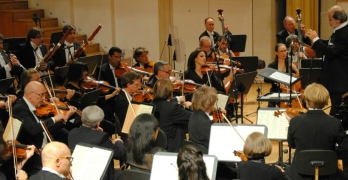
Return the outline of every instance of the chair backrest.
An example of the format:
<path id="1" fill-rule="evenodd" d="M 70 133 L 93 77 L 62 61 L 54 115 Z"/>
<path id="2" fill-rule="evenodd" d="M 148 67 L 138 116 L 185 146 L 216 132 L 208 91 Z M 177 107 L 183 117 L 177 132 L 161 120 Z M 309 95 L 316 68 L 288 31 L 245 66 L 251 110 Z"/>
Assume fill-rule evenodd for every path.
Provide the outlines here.
<path id="1" fill-rule="evenodd" d="M 162 130 L 160 128 L 155 142 L 155 146 L 157 147 L 161 147 L 165 149 L 167 149 L 167 138 L 165 132 Z"/>
<path id="2" fill-rule="evenodd" d="M 150 180 L 150 173 L 145 172 L 136 170 L 123 170 L 119 178 L 117 179 L 120 180 L 136 180 L 134 179 L 139 180 Z"/>
<path id="3" fill-rule="evenodd" d="M 198 150 L 202 151 L 203 154 L 208 154 L 208 149 L 202 145 L 189 140 L 184 139 L 182 142 L 181 147 L 183 147 L 187 145 L 192 145 L 198 149 Z"/>
<path id="4" fill-rule="evenodd" d="M 302 150 L 296 154 L 295 159 L 293 162 L 294 167 L 295 166 L 296 170 L 299 174 L 308 175 L 315 175 L 315 165 L 312 164 L 315 163 L 320 163 L 318 164 L 325 163 L 321 166 L 319 166 L 319 175 L 328 175 L 336 173 L 336 172 L 338 168 L 337 162 L 338 162 L 337 154 L 333 151 L 329 150 Z"/>

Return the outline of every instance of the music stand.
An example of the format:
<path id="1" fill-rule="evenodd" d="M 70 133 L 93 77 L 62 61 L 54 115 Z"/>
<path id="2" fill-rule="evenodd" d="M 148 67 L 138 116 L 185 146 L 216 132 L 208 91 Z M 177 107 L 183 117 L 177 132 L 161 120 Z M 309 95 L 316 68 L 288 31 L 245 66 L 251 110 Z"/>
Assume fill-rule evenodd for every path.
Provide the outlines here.
<path id="1" fill-rule="evenodd" d="M 0 79 L 0 85 L 1 83 L 0 90 L 0 94 L 7 94 L 7 92 L 12 85 L 13 85 L 14 81 L 15 78 L 13 76 L 12 78 L 2 79 Z"/>
<path id="2" fill-rule="evenodd" d="M 253 72 L 253 71 L 257 71 L 258 63 L 258 56 L 239 56 L 237 57 L 232 57 L 232 60 L 238 61 L 240 62 L 242 66 L 241 65 L 240 69 L 244 69 L 244 73 Z"/>
<path id="3" fill-rule="evenodd" d="M 246 44 L 247 35 L 243 34 L 241 35 L 233 35 L 231 36 L 231 40 L 229 48 L 234 52 L 245 52 L 245 48 Z"/>
<path id="4" fill-rule="evenodd" d="M 101 90 L 97 89 L 84 94 L 81 99 L 79 108 L 78 109 L 82 111 L 85 107 L 93 105 L 96 105 L 99 98 L 100 92 L 100 91 Z M 77 114 L 76 114 L 75 118 L 74 123 L 75 124 L 81 123 L 81 116 Z"/>
<path id="5" fill-rule="evenodd" d="M 315 58 L 311 59 L 302 59 L 301 62 L 301 68 L 322 68 L 322 64 L 323 64 L 322 58 Z"/>
<path id="6" fill-rule="evenodd" d="M 243 96 L 245 94 L 247 94 L 250 89 L 253 82 L 257 74 L 257 71 L 253 71 L 255 72 L 243 73 L 245 74 L 239 74 L 235 75 L 235 79 L 233 80 L 232 85 L 228 93 L 230 96 L 230 97 L 237 99 L 240 94 L 241 98 L 241 120 L 242 124 L 244 123 L 243 120 L 243 118 L 247 119 L 251 124 L 253 122 L 243 116 L 243 103 L 244 105 Z M 238 114 L 236 117 L 236 121 L 238 124 Z"/>
<path id="7" fill-rule="evenodd" d="M 59 68 L 55 69 L 54 74 L 54 79 L 57 84 L 64 86 L 66 82 L 67 73 L 69 68 L 68 66 L 65 66 L 61 67 L 57 67 Z"/>
<path id="8" fill-rule="evenodd" d="M 96 55 L 90 56 L 81 57 L 76 61 L 82 62 L 87 64 L 88 68 L 88 73 L 89 75 L 93 75 L 98 64 L 98 63 L 102 57 L 101 53 Z"/>
<path id="9" fill-rule="evenodd" d="M 303 89 L 308 85 L 315 82 L 320 83 L 320 78 L 322 73 L 322 69 L 320 68 L 301 68 L 300 71 L 300 73 L 302 76 L 301 82 L 301 86 Z"/>
<path id="10" fill-rule="evenodd" d="M 22 44 L 26 42 L 26 37 L 15 37 L 11 38 L 5 38 L 3 41 L 4 44 L 8 44 L 8 46 L 5 50 L 9 52 L 14 53 L 14 54 L 17 53 L 18 48 L 19 44 Z"/>

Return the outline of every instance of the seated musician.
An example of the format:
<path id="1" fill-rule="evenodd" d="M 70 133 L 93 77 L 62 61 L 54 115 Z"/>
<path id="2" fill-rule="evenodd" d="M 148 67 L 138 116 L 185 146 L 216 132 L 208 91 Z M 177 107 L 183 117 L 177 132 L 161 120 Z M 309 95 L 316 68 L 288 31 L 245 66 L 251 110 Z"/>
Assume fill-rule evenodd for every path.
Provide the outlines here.
<path id="1" fill-rule="evenodd" d="M 203 50 L 207 55 L 207 57 L 211 57 L 212 53 L 211 43 L 211 39 L 207 36 L 202 36 L 199 40 L 199 48 Z"/>
<path id="2" fill-rule="evenodd" d="M 209 114 L 215 110 L 215 105 L 218 99 L 216 90 L 214 88 L 207 86 L 203 85 L 197 89 L 196 90 L 193 95 L 192 102 L 192 106 L 193 112 L 191 116 L 188 124 L 189 140 L 202 145 L 208 149 L 209 146 L 210 134 L 211 125 L 213 124 L 213 117 Z"/>
<path id="3" fill-rule="evenodd" d="M 246 139 L 244 145 L 243 152 L 243 156 L 242 161 L 238 163 L 238 179 L 261 179 L 284 180 L 290 180 L 289 175 L 285 172 L 283 168 L 277 165 L 271 165 L 265 164 L 265 157 L 270 155 L 272 151 L 272 145 L 270 140 L 263 134 L 259 132 L 252 132 Z M 244 160 L 243 158 L 248 158 Z"/>
<path id="4" fill-rule="evenodd" d="M 144 68 L 145 69 L 149 67 L 148 62 L 149 64 L 148 55 L 149 51 L 144 47 L 139 47 L 134 50 L 134 53 L 133 57 L 136 62 L 137 63 L 133 65 L 133 67 L 137 67 Z"/>
<path id="5" fill-rule="evenodd" d="M 83 109 L 81 118 L 82 122 L 82 126 L 73 129 L 69 132 L 69 136 L 68 143 L 70 149 L 74 149 L 77 144 L 81 142 L 90 144 L 106 148 L 112 149 L 114 153 L 113 154 L 113 159 L 117 159 L 122 162 L 126 162 L 127 157 L 126 149 L 121 139 L 110 140 L 108 134 L 104 132 L 100 125 L 101 122 L 104 118 L 104 113 L 102 109 L 95 105 L 93 106 L 89 106 Z M 108 180 L 109 179 L 114 179 L 114 163 L 115 162 L 111 161 L 105 174 L 104 179 Z"/>
<path id="6" fill-rule="evenodd" d="M 135 72 L 131 71 L 124 73 L 121 78 L 121 84 L 122 90 L 121 90 L 116 98 L 115 103 L 114 111 L 121 124 L 121 128 L 123 125 L 126 117 L 129 104 L 132 100 L 132 95 L 140 89 L 141 85 L 141 75 Z M 121 134 L 121 137 L 123 141 L 124 141 L 126 145 L 128 141 L 127 138 L 127 134 Z"/>
<path id="7" fill-rule="evenodd" d="M 231 37 L 225 36 L 220 36 L 218 40 L 218 49 L 219 53 L 217 53 L 221 56 L 222 55 L 227 55 L 227 57 L 235 57 L 235 56 L 231 49 L 230 51 L 228 48 L 230 44 L 231 39 L 229 38 Z"/>
<path id="8" fill-rule="evenodd" d="M 296 154 L 301 151 L 304 150 L 316 149 L 321 150 L 331 150 L 335 151 L 336 144 L 340 144 L 346 135 L 341 122 L 337 119 L 328 115 L 322 110 L 324 106 L 328 104 L 329 96 L 329 92 L 324 86 L 320 84 L 312 83 L 306 87 L 304 93 L 306 104 L 309 109 L 307 113 L 300 115 L 295 117 L 290 120 L 290 124 L 288 128 L 288 133 L 287 140 L 290 148 L 296 148 L 293 164 L 295 165 L 296 158 Z M 292 165 L 290 169 L 290 175 L 292 179 L 305 179 L 310 177 L 298 174 L 294 165 Z M 337 170 L 337 174 L 332 175 L 330 179 L 348 179 L 347 177 L 343 178 L 337 178 L 342 172 Z"/>
<path id="9" fill-rule="evenodd" d="M 44 75 L 48 73 L 42 71 L 47 71 L 49 68 L 47 63 L 40 63 L 44 56 L 46 55 L 47 51 L 46 45 L 42 43 L 44 38 L 42 29 L 41 29 L 37 27 L 33 27 L 28 31 L 27 36 L 26 43 L 22 44 L 19 45 L 16 55 L 19 60 L 23 59 L 21 63 L 26 69 L 39 67 L 40 72 L 41 74 L 39 75 Z"/>
<path id="10" fill-rule="evenodd" d="M 303 51 L 305 47 L 301 47 L 297 36 L 295 35 L 289 35 L 286 39 L 286 46 L 289 51 L 288 58 L 289 61 L 289 58 L 292 54 L 292 62 L 296 65 L 294 66 L 298 67 L 298 63 L 299 63 L 301 59 L 306 59 L 307 57 L 303 52 L 305 51 Z M 301 48 L 301 52 L 298 52 L 300 47 Z M 292 53 L 290 56 L 290 48 Z"/>
<path id="11" fill-rule="evenodd" d="M 178 152 L 181 144 L 187 132 L 187 125 L 190 117 L 192 113 L 190 111 L 186 110 L 180 105 L 177 103 L 169 101 L 173 95 L 173 83 L 168 79 L 160 79 L 155 83 L 154 90 L 154 99 L 152 103 L 156 106 L 155 113 L 155 117 L 158 119 L 160 127 L 165 133 L 167 137 L 168 146 L 167 149 L 170 152 Z"/>
<path id="12" fill-rule="evenodd" d="M 4 79 L 14 77 L 15 77 L 18 81 L 21 74 L 25 69 L 20 63 L 16 56 L 14 54 L 10 54 L 8 55 L 3 49 L 3 45 L 4 37 L 1 33 L 0 35 L 0 79 Z"/>
<path id="13" fill-rule="evenodd" d="M 202 84 L 206 84 L 215 88 L 219 91 L 225 93 L 225 90 L 220 79 L 214 74 L 216 73 L 210 73 L 214 71 L 212 71 L 206 72 L 208 71 L 202 72 L 202 67 L 206 65 L 206 52 L 200 49 L 197 49 L 191 53 L 188 59 L 187 65 L 187 69 L 185 72 L 185 79 L 189 79 L 194 81 L 195 83 Z"/>
<path id="14" fill-rule="evenodd" d="M 54 54 L 52 57 L 52 58 L 48 63 L 51 69 L 51 70 L 55 70 L 56 68 L 65 66 L 69 61 L 74 60 L 74 56 L 75 52 L 79 49 L 81 45 L 79 43 L 75 42 L 75 35 L 76 31 L 74 28 L 66 38 L 64 42 L 60 47 Z M 64 37 L 70 27 L 70 25 L 65 25 L 62 30 L 63 34 Z M 86 55 L 84 51 L 78 56 L 81 57 L 85 57 Z"/>
<path id="15" fill-rule="evenodd" d="M 288 67 L 287 52 L 288 52 L 286 47 L 285 44 L 280 43 L 275 46 L 275 55 L 276 53 L 275 61 L 269 64 L 268 67 L 271 68 L 275 69 L 281 72 L 288 73 L 290 68 Z M 264 82 L 271 83 L 272 85 L 270 91 L 271 92 L 281 92 L 282 90 L 278 83 L 270 79 L 266 78 L 265 78 Z M 294 77 L 299 77 L 299 71 L 295 65 L 293 63 L 291 66 L 291 72 Z M 279 105 L 278 103 L 274 102 L 269 102 L 268 105 L 268 107 L 276 107 L 277 103 Z"/>

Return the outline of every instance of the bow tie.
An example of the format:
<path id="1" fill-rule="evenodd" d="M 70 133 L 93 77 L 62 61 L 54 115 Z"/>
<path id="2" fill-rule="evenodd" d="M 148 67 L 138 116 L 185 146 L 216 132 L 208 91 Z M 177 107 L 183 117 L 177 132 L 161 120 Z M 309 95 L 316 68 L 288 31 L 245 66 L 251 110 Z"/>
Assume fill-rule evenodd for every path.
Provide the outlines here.
<path id="1" fill-rule="evenodd" d="M 35 51 L 37 51 L 38 47 L 32 49 Z"/>

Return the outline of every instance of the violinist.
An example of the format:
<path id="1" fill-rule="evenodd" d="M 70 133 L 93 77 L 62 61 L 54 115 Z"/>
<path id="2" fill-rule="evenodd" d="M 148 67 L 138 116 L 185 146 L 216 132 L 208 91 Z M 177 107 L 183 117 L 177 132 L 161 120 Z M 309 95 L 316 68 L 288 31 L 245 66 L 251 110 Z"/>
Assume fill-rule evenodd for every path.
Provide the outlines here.
<path id="1" fill-rule="evenodd" d="M 207 56 L 207 57 L 211 57 L 212 55 L 211 40 L 209 37 L 210 36 L 202 36 L 199 40 L 199 48 L 206 52 Z"/>
<path id="2" fill-rule="evenodd" d="M 296 67 L 298 67 L 298 63 L 300 63 L 300 60 L 303 59 L 307 59 L 307 57 L 303 52 L 305 51 L 303 51 L 305 47 L 300 47 L 300 42 L 299 41 L 297 36 L 295 35 L 289 35 L 286 39 L 286 46 L 289 50 L 288 57 L 289 60 L 289 57 L 292 58 L 292 62 L 294 63 Z M 297 52 L 299 51 L 299 48 L 302 48 L 301 52 Z M 291 51 L 293 53 L 290 53 L 290 49 Z M 293 57 L 290 57 L 291 56 Z"/>
<path id="3" fill-rule="evenodd" d="M 18 99 L 22 99 L 24 95 L 24 89 L 26 86 L 30 81 L 34 81 L 41 82 L 40 74 L 39 73 L 36 69 L 32 68 L 30 68 L 22 72 L 21 76 L 21 80 L 19 85 L 19 89 L 16 93 Z"/>
<path id="4" fill-rule="evenodd" d="M 64 66 L 70 61 L 73 59 L 74 59 L 73 56 L 74 54 L 81 45 L 79 43 L 75 42 L 75 35 L 76 31 L 74 28 L 66 38 L 64 42 L 54 54 L 52 57 L 52 58 L 48 63 L 50 67 L 53 71 L 59 67 L 63 67 Z M 63 34 L 63 36 L 66 34 L 71 25 L 65 25 L 62 30 Z M 84 51 L 83 51 L 79 57 L 85 57 L 86 55 Z"/>
<path id="5" fill-rule="evenodd" d="M 214 88 L 207 86 L 203 85 L 197 89 L 196 90 L 193 94 L 192 103 L 192 108 L 193 112 L 189 120 L 188 126 L 189 138 L 190 140 L 194 142 L 202 145 L 208 149 L 209 146 L 210 134 L 211 125 L 213 124 L 213 117 L 209 114 L 214 111 L 215 107 L 215 105 L 218 99 L 216 90 Z"/>
<path id="6" fill-rule="evenodd" d="M 150 66 L 149 63 L 148 55 L 149 51 L 144 47 L 137 47 L 134 51 L 133 57 L 136 62 L 137 63 L 132 66 L 134 67 L 138 67 L 146 69 L 147 68 Z"/>
<path id="7" fill-rule="evenodd" d="M 320 84 L 312 83 L 306 87 L 304 93 L 306 104 L 309 109 L 307 113 L 300 115 L 295 117 L 290 120 L 290 124 L 288 128 L 288 133 L 287 140 L 290 148 L 296 148 L 294 159 L 296 162 L 296 156 L 297 152 L 304 150 L 314 149 L 323 150 L 335 150 L 336 144 L 340 145 L 342 141 L 346 136 L 344 129 L 341 122 L 337 119 L 328 115 L 322 110 L 324 106 L 328 104 L 329 96 L 328 90 L 324 86 Z M 298 174 L 294 165 L 292 165 L 290 169 L 290 177 L 294 179 L 298 179 L 309 178 Z M 338 171 L 337 173 L 343 173 Z M 344 179 L 342 178 L 336 178 L 339 179 Z M 295 164 L 295 162 L 291 163 Z"/>
<path id="8" fill-rule="evenodd" d="M 287 55 L 288 51 L 285 44 L 280 43 L 275 46 L 275 55 L 276 53 L 275 61 L 269 64 L 268 67 L 271 68 L 275 69 L 282 72 L 289 73 L 290 66 L 288 66 L 288 62 Z M 271 83 L 272 85 L 270 91 L 271 92 L 277 92 L 281 91 L 280 86 L 278 83 L 270 79 L 265 78 L 264 82 Z M 292 73 L 294 77 L 299 77 L 299 71 L 295 65 L 293 64 L 291 64 L 291 73 Z M 279 103 L 273 102 L 269 102 L 268 107 L 277 107 L 275 106 L 280 104 Z"/>
<path id="9" fill-rule="evenodd" d="M 276 34 L 277 39 L 277 43 L 281 43 L 286 44 L 286 38 L 290 35 L 292 34 L 298 36 L 299 30 L 295 28 L 295 23 L 294 19 L 290 16 L 286 16 L 283 21 L 283 23 L 284 29 Z M 305 43 L 306 44 L 311 45 L 311 39 L 310 41 L 309 37 L 305 36 L 305 27 L 302 23 L 300 31 L 302 39 L 300 41 Z"/>
<path id="10" fill-rule="evenodd" d="M 272 145 L 270 140 L 263 134 L 259 132 L 253 132 L 246 138 L 243 150 L 244 155 L 247 157 L 248 161 L 242 161 L 238 163 L 238 169 L 237 171 L 238 175 L 238 179 L 252 179 L 285 180 L 289 180 L 291 179 L 288 175 L 283 168 L 277 165 L 271 165 L 265 164 L 265 157 L 270 155 L 272 150 Z"/>
<path id="11" fill-rule="evenodd" d="M 218 40 L 218 49 L 219 53 L 218 53 L 220 56 L 225 55 L 228 57 L 235 57 L 234 53 L 228 48 L 231 43 L 231 40 L 229 36 L 220 36 Z M 228 65 L 230 65 L 229 63 Z"/>
<path id="12" fill-rule="evenodd" d="M 185 79 L 189 79 L 194 81 L 195 83 L 202 84 L 206 84 L 213 87 L 218 91 L 225 93 L 225 90 L 220 79 L 211 71 L 207 71 L 203 72 L 202 67 L 206 65 L 206 52 L 200 49 L 197 49 L 191 53 L 188 59 L 187 69 L 185 72 Z"/>

